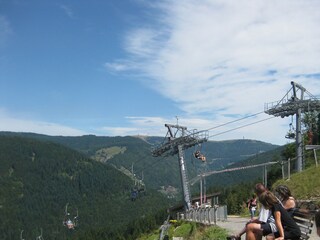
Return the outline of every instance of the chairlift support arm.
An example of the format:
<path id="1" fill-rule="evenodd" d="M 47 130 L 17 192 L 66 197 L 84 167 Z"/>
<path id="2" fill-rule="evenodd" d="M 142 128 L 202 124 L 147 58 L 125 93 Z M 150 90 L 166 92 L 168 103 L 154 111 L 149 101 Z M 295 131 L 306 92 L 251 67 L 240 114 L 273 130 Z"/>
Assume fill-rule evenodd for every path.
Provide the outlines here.
<path id="1" fill-rule="evenodd" d="M 184 205 L 186 210 L 189 210 L 191 207 L 191 202 L 189 186 L 186 167 L 184 157 L 184 150 L 193 146 L 200 143 L 204 142 L 208 140 L 208 135 L 207 131 L 198 132 L 186 135 L 187 127 L 181 126 L 179 125 L 165 124 L 165 126 L 168 129 L 167 136 L 170 136 L 165 140 L 167 141 L 152 151 L 152 155 L 155 157 L 162 156 L 166 156 L 178 154 L 180 173 L 181 180 L 184 198 Z M 204 134 L 204 138 L 202 135 L 200 138 L 200 133 Z M 173 129 L 176 129 L 175 133 L 173 133 Z M 178 137 L 178 133 L 180 134 Z"/>

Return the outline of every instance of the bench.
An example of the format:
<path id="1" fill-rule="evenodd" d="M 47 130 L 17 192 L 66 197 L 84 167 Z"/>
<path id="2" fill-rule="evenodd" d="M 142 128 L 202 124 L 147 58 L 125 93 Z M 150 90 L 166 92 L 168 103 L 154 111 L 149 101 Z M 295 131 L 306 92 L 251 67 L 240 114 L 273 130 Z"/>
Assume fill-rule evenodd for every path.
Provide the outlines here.
<path id="1" fill-rule="evenodd" d="M 314 213 L 311 211 L 306 210 L 297 208 L 299 209 L 295 209 L 292 216 L 293 218 L 300 228 L 301 232 L 301 235 L 300 240 L 308 240 L 312 231 L 313 225 Z"/>

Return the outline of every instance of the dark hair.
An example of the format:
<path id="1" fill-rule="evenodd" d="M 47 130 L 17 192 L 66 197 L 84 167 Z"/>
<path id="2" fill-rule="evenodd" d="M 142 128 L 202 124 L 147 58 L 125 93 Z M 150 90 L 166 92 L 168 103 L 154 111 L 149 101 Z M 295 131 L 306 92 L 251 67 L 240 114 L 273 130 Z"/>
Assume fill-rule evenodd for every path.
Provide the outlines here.
<path id="1" fill-rule="evenodd" d="M 263 184 L 261 183 L 257 183 L 255 186 L 255 192 L 258 196 L 264 192 L 267 191 L 267 190 Z"/>
<path id="2" fill-rule="evenodd" d="M 273 193 L 269 191 L 266 191 L 262 193 L 259 196 L 259 200 L 262 205 L 266 208 L 269 209 L 275 205 L 275 204 L 279 203 L 277 199 Z"/>
<path id="3" fill-rule="evenodd" d="M 318 210 L 315 215 L 315 219 L 316 227 L 319 228 L 320 226 L 320 211 Z"/>
<path id="4" fill-rule="evenodd" d="M 275 188 L 275 194 L 279 195 L 279 196 L 281 199 L 281 201 L 285 201 L 289 199 L 292 195 L 290 189 L 285 185 L 280 185 Z"/>

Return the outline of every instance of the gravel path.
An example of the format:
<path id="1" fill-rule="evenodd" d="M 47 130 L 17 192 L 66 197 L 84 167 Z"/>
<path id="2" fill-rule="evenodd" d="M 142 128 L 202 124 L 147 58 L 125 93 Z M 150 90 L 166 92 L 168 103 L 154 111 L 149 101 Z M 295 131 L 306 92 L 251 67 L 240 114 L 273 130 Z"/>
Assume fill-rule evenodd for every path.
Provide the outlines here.
<path id="1" fill-rule="evenodd" d="M 221 222 L 217 222 L 217 225 L 220 227 L 227 229 L 230 234 L 230 235 L 238 233 L 245 225 L 248 220 L 249 222 L 249 218 L 244 218 L 236 216 L 228 216 L 228 217 L 227 221 Z M 316 227 L 314 226 L 311 234 L 309 240 L 319 240 L 320 238 L 320 237 L 317 236 L 316 231 Z M 244 235 L 243 234 L 242 239 L 245 239 Z"/>

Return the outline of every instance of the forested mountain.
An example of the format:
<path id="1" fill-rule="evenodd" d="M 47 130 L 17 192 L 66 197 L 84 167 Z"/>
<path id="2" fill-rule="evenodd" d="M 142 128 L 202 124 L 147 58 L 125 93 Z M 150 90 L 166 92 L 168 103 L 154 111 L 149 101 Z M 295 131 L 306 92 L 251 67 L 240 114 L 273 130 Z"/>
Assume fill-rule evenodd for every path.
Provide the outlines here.
<path id="1" fill-rule="evenodd" d="M 129 175 L 133 173 L 137 179 L 143 180 L 148 188 L 158 189 L 170 186 L 180 189 L 180 177 L 178 160 L 178 156 L 164 157 L 152 157 L 151 150 L 163 142 L 163 138 L 159 137 L 145 137 L 141 136 L 129 137 L 104 137 L 91 135 L 76 137 L 51 136 L 29 133 L 22 133 L 0 132 L 0 135 L 17 135 L 40 140 L 55 142 L 67 146 L 87 155 L 89 157 L 98 161 L 114 166 L 118 169 Z M 240 162 L 253 156 L 253 158 L 258 155 L 262 157 L 265 152 L 278 148 L 279 146 L 254 140 L 242 139 L 240 140 L 218 141 L 209 141 L 199 146 L 193 147 L 185 151 L 185 161 L 187 166 L 189 178 L 191 179 L 200 173 L 212 170 L 218 170 L 234 163 Z M 193 153 L 198 149 L 205 155 L 207 160 L 205 164 L 193 157 Z"/>
<path id="2" fill-rule="evenodd" d="M 23 230 L 23 239 L 34 239 L 39 236 L 42 228 L 44 239 L 90 239 L 83 236 L 96 236 L 91 239 L 97 239 L 97 233 L 105 235 L 104 239 L 111 239 L 108 235 L 119 233 L 119 238 L 124 235 L 129 224 L 136 220 L 143 220 L 145 224 L 155 223 L 154 215 L 161 209 L 165 210 L 169 205 L 168 201 L 159 192 L 148 189 L 147 193 L 134 201 L 130 200 L 130 192 L 133 185 L 132 180 L 111 166 L 95 161 L 77 151 L 52 142 L 37 140 L 33 138 L 17 136 L 8 136 L 0 135 L 0 239 L 19 239 Z M 62 224 L 65 214 L 65 207 L 67 203 L 69 207 L 68 211 L 74 217 L 78 209 L 79 226 L 74 230 L 68 230 Z"/>
<path id="3" fill-rule="evenodd" d="M 0 132 L 0 208 L 1 232 L 0 239 L 18 239 L 22 229 L 25 239 L 31 239 L 39 235 L 42 228 L 45 239 L 98 239 L 101 235 L 105 239 L 111 239 L 116 235 L 116 239 L 127 239 L 134 236 L 149 224 L 154 224 L 158 221 L 163 221 L 162 214 L 155 216 L 157 212 L 170 206 L 168 200 L 160 191 L 174 198 L 174 202 L 182 199 L 178 156 L 162 157 L 153 157 L 151 153 L 152 149 L 162 142 L 164 138 L 156 137 L 100 137 L 91 135 L 78 137 L 51 136 L 29 133 Z M 249 157 L 249 161 L 258 159 L 269 160 L 268 154 L 279 146 L 258 141 L 242 139 L 240 140 L 215 142 L 210 141 L 185 151 L 185 160 L 190 180 L 202 172 L 213 170 L 219 170 L 234 164 L 239 164 Z M 239 173 L 235 173 L 226 178 L 221 176 L 211 176 L 207 178 L 207 188 L 221 187 L 239 183 Z M 72 233 L 62 225 L 66 203 L 74 215 L 77 208 L 79 212 L 79 228 Z M 142 182 L 147 190 L 147 194 L 133 202 L 130 198 L 130 192 L 136 181 Z M 197 149 L 206 155 L 207 161 L 203 163 L 195 158 L 193 154 Z M 246 172 L 245 176 L 240 176 L 241 181 L 251 180 L 252 176 Z M 193 195 L 200 190 L 194 184 Z M 257 171 L 253 171 L 252 175 L 257 176 Z"/>

